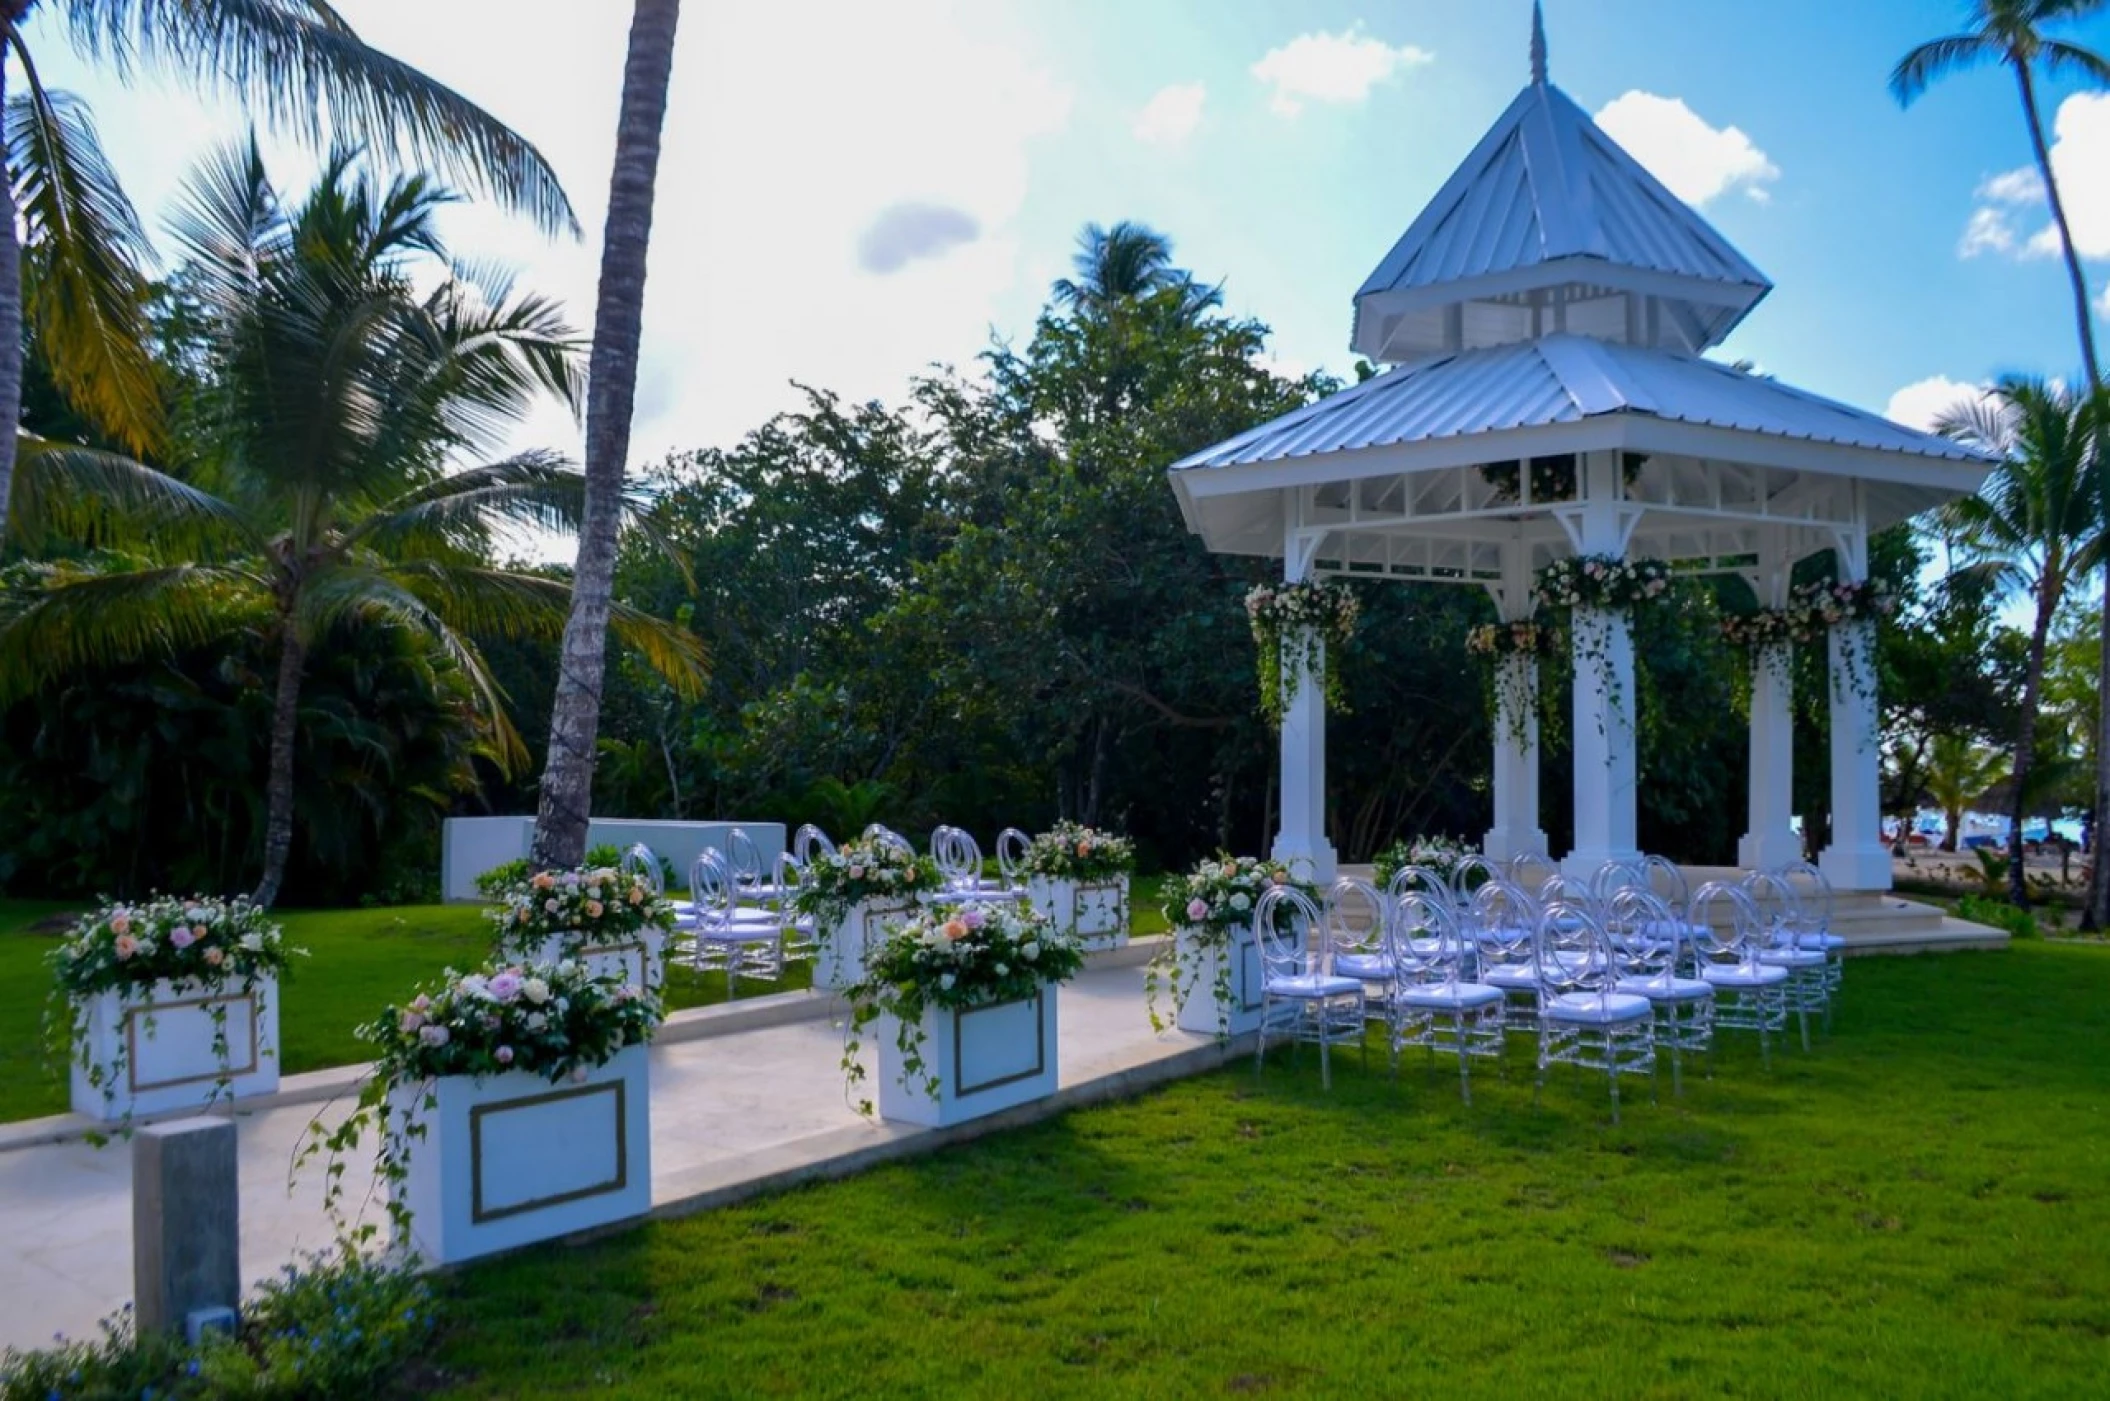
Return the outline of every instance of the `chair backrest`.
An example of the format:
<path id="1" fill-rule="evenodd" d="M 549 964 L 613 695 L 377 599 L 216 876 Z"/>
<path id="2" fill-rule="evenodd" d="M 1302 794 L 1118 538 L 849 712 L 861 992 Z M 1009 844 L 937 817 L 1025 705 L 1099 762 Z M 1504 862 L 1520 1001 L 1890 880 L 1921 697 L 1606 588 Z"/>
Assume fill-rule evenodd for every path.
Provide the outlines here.
<path id="1" fill-rule="evenodd" d="M 823 829 L 811 822 L 798 827 L 793 839 L 791 853 L 802 866 L 810 864 L 816 853 L 833 856 L 836 851 L 836 845 Z"/>
<path id="2" fill-rule="evenodd" d="M 1001 875 L 1008 885 L 1021 885 L 1024 880 L 1023 866 L 1031 840 L 1026 833 L 1016 827 L 1006 827 L 1000 831 L 996 840 L 995 853 Z"/>
<path id="3" fill-rule="evenodd" d="M 1605 910 L 1613 896 L 1623 890 L 1636 889 L 1647 891 L 1652 890 L 1649 874 L 1641 862 L 1635 861 L 1614 860 L 1602 863 L 1591 875 L 1589 883 L 1591 896 L 1600 911 Z"/>
<path id="4" fill-rule="evenodd" d="M 1446 896 L 1435 896 L 1418 890 L 1405 893 L 1394 908 L 1388 951 L 1394 964 L 1394 984 L 1404 986 L 1440 981 L 1457 982 L 1462 977 L 1469 950 L 1454 903 Z"/>
<path id="5" fill-rule="evenodd" d="M 1264 979 L 1301 976 L 1308 973 L 1325 971 L 1325 963 L 1317 947 L 1323 931 L 1323 919 L 1318 909 L 1302 891 L 1287 885 L 1268 887 L 1254 907 L 1253 922 Z"/>
<path id="6" fill-rule="evenodd" d="M 1783 873 L 1772 871 L 1754 871 L 1747 874 L 1742 883 L 1743 890 L 1760 916 L 1765 941 L 1768 945 L 1785 947 L 1794 944 L 1803 924 L 1803 916 L 1796 890 Z"/>
<path id="7" fill-rule="evenodd" d="M 722 924 L 729 919 L 734 899 L 734 880 L 724 854 L 716 847 L 707 847 L 697 857 L 690 868 L 690 897 L 698 925 Z"/>
<path id="8" fill-rule="evenodd" d="M 1386 948 L 1390 922 L 1389 903 L 1371 882 L 1358 877 L 1342 876 L 1330 888 L 1324 913 L 1326 946 L 1331 953 L 1369 954 Z"/>
<path id="9" fill-rule="evenodd" d="M 1587 882 L 1557 871 L 1543 882 L 1537 892 L 1537 900 L 1543 912 L 1556 904 L 1588 909 L 1594 913 L 1598 910 L 1599 902 L 1593 889 Z"/>
<path id="10" fill-rule="evenodd" d="M 1517 853 L 1509 862 L 1508 877 L 1517 885 L 1528 892 L 1540 889 L 1548 878 L 1559 873 L 1559 866 L 1541 853 L 1527 851 Z"/>
<path id="11" fill-rule="evenodd" d="M 665 894 L 665 876 L 659 856 L 645 843 L 637 843 L 628 848 L 622 855 L 619 868 L 624 875 L 643 877 L 655 898 Z"/>
<path id="12" fill-rule="evenodd" d="M 1600 994 L 1610 990 L 1620 973 L 1608 938 L 1595 910 L 1586 906 L 1556 902 L 1545 906 L 1534 940 L 1533 974 L 1542 992 L 1555 994 L 1578 993 Z"/>
<path id="13" fill-rule="evenodd" d="M 1650 854 L 1643 857 L 1643 867 L 1650 879 L 1653 891 L 1669 906 L 1673 914 L 1682 916 L 1690 901 L 1690 888 L 1681 868 L 1660 855 Z"/>
<path id="14" fill-rule="evenodd" d="M 1764 917 L 1741 884 L 1712 880 L 1695 889 L 1688 904 L 1687 922 L 1692 948 L 1700 959 L 1712 962 L 1754 962 L 1766 936 Z"/>
<path id="15" fill-rule="evenodd" d="M 1833 909 L 1833 889 L 1828 879 L 1817 865 L 1803 861 L 1783 868 L 1779 875 L 1794 894 L 1798 917 L 1796 927 L 1797 933 L 1805 935 L 1822 935 L 1828 933 Z"/>
<path id="16" fill-rule="evenodd" d="M 1605 933 L 1620 968 L 1629 975 L 1644 977 L 1665 977 L 1675 973 L 1686 938 L 1683 921 L 1673 914 L 1666 901 L 1651 891 L 1632 887 L 1616 892 L 1606 906 Z"/>
<path id="17" fill-rule="evenodd" d="M 946 884 L 955 889 L 972 889 L 978 886 L 981 878 L 982 854 L 978 844 L 969 832 L 958 827 L 941 826 L 933 832 L 931 852 Z"/>
<path id="18" fill-rule="evenodd" d="M 1469 908 L 1474 893 L 1489 881 L 1501 874 L 1499 868 L 1485 856 L 1475 853 L 1463 857 L 1452 869 L 1449 884 L 1454 907 L 1460 910 Z"/>
<path id="19" fill-rule="evenodd" d="M 1495 963 L 1521 963 L 1530 961 L 1532 943 L 1540 916 L 1540 908 L 1532 894 L 1513 881 L 1498 878 L 1483 885 L 1474 894 L 1470 920 L 1472 933 L 1487 961 Z"/>
<path id="20" fill-rule="evenodd" d="M 863 839 L 875 845 L 895 849 L 912 857 L 916 854 L 912 843 L 899 833 L 876 822 L 866 829 Z"/>
<path id="21" fill-rule="evenodd" d="M 724 854 L 731 874 L 736 884 L 743 887 L 763 883 L 764 865 L 759 848 L 750 835 L 743 828 L 735 827 L 728 832 Z"/>
<path id="22" fill-rule="evenodd" d="M 796 894 L 805 881 L 805 863 L 791 852 L 781 852 L 776 858 L 772 875 L 772 883 L 776 890 L 781 907 L 785 910 L 791 910 Z"/>
<path id="23" fill-rule="evenodd" d="M 1438 872 L 1426 866 L 1406 865 L 1394 872 L 1386 887 L 1386 894 L 1394 905 L 1407 894 L 1417 892 L 1449 900 L 1452 895 L 1450 885 Z"/>

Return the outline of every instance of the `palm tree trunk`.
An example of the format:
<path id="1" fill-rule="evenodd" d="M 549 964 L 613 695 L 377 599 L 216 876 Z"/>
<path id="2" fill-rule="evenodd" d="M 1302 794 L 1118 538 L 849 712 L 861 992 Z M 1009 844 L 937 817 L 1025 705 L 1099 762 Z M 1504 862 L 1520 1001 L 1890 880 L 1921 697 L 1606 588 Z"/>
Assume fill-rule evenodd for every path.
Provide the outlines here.
<path id="1" fill-rule="evenodd" d="M 2090 933 L 2110 927 L 2110 864 L 2103 859 L 2102 845 L 2105 819 L 2110 817 L 2110 698 L 2110 652 L 2110 570 L 2106 570 L 2100 638 L 2101 656 L 2098 697 L 2099 719 L 2097 736 L 2094 820 L 2090 828 L 2091 862 L 2089 887 L 2081 918 L 2081 929 Z M 2110 461 L 2097 470 L 2110 472 Z M 2110 396 L 2106 396 L 2106 408 L 2110 408 Z M 2105 430 L 2110 432 L 2110 423 L 2104 423 Z"/>
<path id="2" fill-rule="evenodd" d="M 0 168 L 0 540 L 6 539 L 12 486 L 17 450 L 17 430 L 20 420 L 23 362 L 21 252 L 17 233 L 11 171 Z M 14 27 L 14 19 L 0 20 L 0 113 L 5 111 L 5 58 Z"/>
<path id="3" fill-rule="evenodd" d="M 541 787 L 531 860 L 542 866 L 574 866 L 583 859 L 591 810 L 593 772 L 606 654 L 606 636 L 621 515 L 621 500 L 634 400 L 650 227 L 680 0 L 636 0 L 629 40 L 601 262 L 586 412 L 585 504 L 569 616 L 561 647 L 547 763 Z"/>
<path id="4" fill-rule="evenodd" d="M 2016 906 L 2027 909 L 2029 902 L 2022 831 L 2026 806 L 2026 790 L 2034 755 L 2038 705 L 2054 603 L 2059 593 L 2055 576 L 2049 571 L 2039 580 L 2037 613 L 2031 634 L 2016 753 L 2011 765 L 2013 791 L 2010 803 L 2011 830 L 2007 847 L 2010 861 L 2008 876 L 2009 898 Z"/>
<path id="5" fill-rule="evenodd" d="M 283 881 L 292 842 L 294 811 L 294 754 L 297 731 L 297 713 L 305 659 L 305 647 L 289 619 L 283 625 L 271 731 L 267 779 L 263 872 L 251 901 L 268 910 L 276 901 Z"/>
<path id="6" fill-rule="evenodd" d="M 2091 387 L 2101 386 L 2102 378 L 2093 332 L 2093 310 L 2090 305 L 2086 278 L 2074 244 L 2065 208 L 2053 172 L 2029 68 L 2025 63 L 2016 68 L 2032 146 L 2059 234 L 2074 298 L 2083 364 Z"/>

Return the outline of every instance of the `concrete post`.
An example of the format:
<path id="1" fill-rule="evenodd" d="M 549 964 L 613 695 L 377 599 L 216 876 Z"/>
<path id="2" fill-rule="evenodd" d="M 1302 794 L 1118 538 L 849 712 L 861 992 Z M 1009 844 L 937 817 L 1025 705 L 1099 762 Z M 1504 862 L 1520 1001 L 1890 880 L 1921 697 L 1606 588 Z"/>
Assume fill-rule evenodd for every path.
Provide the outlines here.
<path id="1" fill-rule="evenodd" d="M 236 1129 L 231 1120 L 199 1117 L 150 1125 L 137 1130 L 133 1142 L 133 1221 L 136 1319 L 139 1331 L 181 1330 L 195 1311 L 236 1307 L 240 1299 L 239 1204 Z"/>
<path id="2" fill-rule="evenodd" d="M 1636 724 L 1640 699 L 1635 683 L 1631 619 L 1625 611 L 1578 606 L 1572 620 L 1573 691 L 1574 845 L 1563 864 L 1571 874 L 1590 876 L 1605 862 L 1638 860 Z M 1579 475 L 1582 505 L 1562 518 L 1578 555 L 1603 555 L 1624 558 L 1639 511 L 1624 505 L 1618 453 L 1595 452 L 1584 455 Z"/>
<path id="3" fill-rule="evenodd" d="M 1875 625 L 1869 621 L 1833 627 L 1830 638 L 1830 745 L 1832 796 L 1832 838 L 1819 863 L 1835 890 L 1887 891 L 1892 885 L 1893 859 L 1881 836 L 1879 718 L 1876 685 Z"/>
<path id="4" fill-rule="evenodd" d="M 1336 876 L 1337 856 L 1325 833 L 1326 718 L 1324 690 L 1324 639 L 1313 646 L 1313 667 L 1296 676 L 1296 692 L 1285 710 L 1281 733 L 1281 825 L 1271 853 L 1276 861 L 1309 863 L 1311 879 L 1329 884 Z"/>
<path id="5" fill-rule="evenodd" d="M 1793 790 L 1793 648 L 1785 643 L 1757 650 L 1752 659 L 1749 765 L 1749 829 L 1738 844 L 1738 864 L 1752 870 L 1772 869 L 1802 860 L 1801 842 L 1792 826 Z"/>
<path id="6" fill-rule="evenodd" d="M 1521 854 L 1547 855 L 1547 838 L 1540 824 L 1540 734 L 1538 714 L 1539 665 L 1534 656 L 1504 655 L 1497 664 L 1493 745 L 1493 826 L 1483 837 L 1482 850 L 1489 859 L 1504 864 Z M 1504 544 L 1502 585 L 1492 591 L 1503 623 L 1530 620 L 1534 608 L 1528 549 L 1520 537 Z"/>

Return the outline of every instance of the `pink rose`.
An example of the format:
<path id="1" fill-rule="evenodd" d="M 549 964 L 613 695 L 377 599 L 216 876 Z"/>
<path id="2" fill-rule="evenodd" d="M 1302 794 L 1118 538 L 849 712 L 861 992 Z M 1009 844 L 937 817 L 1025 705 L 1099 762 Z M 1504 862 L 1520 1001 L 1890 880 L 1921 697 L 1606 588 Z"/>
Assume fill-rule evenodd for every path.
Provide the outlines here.
<path id="1" fill-rule="evenodd" d="M 519 995 L 522 985 L 521 975 L 509 970 L 492 976 L 488 984 L 489 989 L 494 998 L 501 1002 L 509 1002 Z"/>
<path id="2" fill-rule="evenodd" d="M 193 926 L 191 931 L 195 939 L 200 940 L 206 939 L 209 935 L 210 930 L 203 924 L 199 924 Z"/>
<path id="3" fill-rule="evenodd" d="M 130 929 L 130 920 L 128 912 L 120 911 L 110 920 L 110 927 L 113 933 L 120 936 L 128 934 Z"/>
<path id="4" fill-rule="evenodd" d="M 170 944 L 177 949 L 185 949 L 195 942 L 195 938 L 190 929 L 178 925 L 170 935 Z"/>
<path id="5" fill-rule="evenodd" d="M 1206 917 L 1210 908 L 1204 900 L 1197 898 L 1190 901 L 1187 907 L 1186 912 L 1190 920 L 1200 921 Z"/>
<path id="6" fill-rule="evenodd" d="M 864 867 L 861 865 L 852 865 L 848 871 L 848 877 L 852 880 L 858 880 L 863 878 L 864 874 Z"/>
<path id="7" fill-rule="evenodd" d="M 494 1052 L 494 1057 L 500 1065 L 508 1065 L 512 1063 L 515 1053 L 509 1045 L 499 1045 Z"/>
<path id="8" fill-rule="evenodd" d="M 589 918 L 600 918 L 604 912 L 604 905 L 599 900 L 588 900 L 585 905 L 585 912 Z"/>
<path id="9" fill-rule="evenodd" d="M 442 1047 L 448 1044 L 451 1038 L 451 1033 L 445 1025 L 435 1023 L 423 1025 L 418 1032 L 421 1043 L 429 1047 Z"/>
<path id="10" fill-rule="evenodd" d="M 425 1017 L 415 1010 L 407 1010 L 400 1014 L 398 1025 L 400 1032 L 407 1035 L 418 1031 L 425 1023 Z"/>
<path id="11" fill-rule="evenodd" d="M 215 946 L 208 946 L 202 952 L 202 958 L 208 965 L 217 967 L 223 962 L 224 956 L 223 951 Z"/>
<path id="12" fill-rule="evenodd" d="M 138 941 L 130 935 L 120 934 L 114 941 L 114 954 L 120 960 L 130 959 L 138 950 Z"/>

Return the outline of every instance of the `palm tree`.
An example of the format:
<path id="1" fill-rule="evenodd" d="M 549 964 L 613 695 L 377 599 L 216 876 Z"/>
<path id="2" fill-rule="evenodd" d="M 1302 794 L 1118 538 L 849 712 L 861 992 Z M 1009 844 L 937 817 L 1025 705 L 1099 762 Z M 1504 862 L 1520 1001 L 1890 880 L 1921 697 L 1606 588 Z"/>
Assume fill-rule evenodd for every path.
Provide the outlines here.
<path id="1" fill-rule="evenodd" d="M 1051 286 L 1054 299 L 1080 313 L 1102 315 L 1118 304 L 1137 301 L 1168 289 L 1181 290 L 1180 307 L 1185 319 L 1192 320 L 1222 304 L 1222 289 L 1198 284 L 1189 271 L 1172 266 L 1172 244 L 1166 236 L 1135 221 L 1121 220 L 1109 228 L 1090 222 L 1079 232 L 1073 263 L 1077 278 L 1060 278 Z"/>
<path id="2" fill-rule="evenodd" d="M 1945 829 L 1941 850 L 1953 852 L 1957 851 L 1963 813 L 2008 776 L 2008 761 L 1998 751 L 1981 746 L 1963 734 L 1943 733 L 1932 738 L 1924 772 L 1924 785 L 1928 798 L 1944 813 Z"/>
<path id="3" fill-rule="evenodd" d="M 555 638 L 569 594 L 563 582 L 487 567 L 491 532 L 509 525 L 567 529 L 578 520 L 582 480 L 549 455 L 534 452 L 449 472 L 450 460 L 492 443 L 542 393 L 577 402 L 578 346 L 557 305 L 451 263 L 433 216 L 451 197 L 419 176 L 378 185 L 346 154 L 333 155 L 312 193 L 294 206 L 280 200 L 253 141 L 208 161 L 189 185 L 173 228 L 187 256 L 181 280 L 205 310 L 207 382 L 200 475 L 187 482 L 107 452 L 35 441 L 24 449 L 14 526 L 28 538 L 64 537 L 132 551 L 115 565 L 51 567 L 41 588 L 0 608 L 0 700 L 80 669 L 184 651 L 250 629 L 276 653 L 259 904 L 276 900 L 293 837 L 295 724 L 309 651 L 335 628 L 371 623 L 416 629 L 465 671 L 506 755 L 523 754 L 470 633 Z M 625 611 L 617 626 L 672 677 L 689 678 L 701 660 L 694 638 Z"/>
<path id="4" fill-rule="evenodd" d="M 6 179 L 0 179 L 0 427 L 0 531 L 4 531 L 12 494 L 22 382 L 22 326 L 25 313 L 42 323 L 54 373 L 72 400 L 136 453 L 153 451 L 162 432 L 142 330 L 139 225 L 99 147 L 85 106 L 41 84 L 35 55 L 60 32 L 80 56 L 126 81 L 142 69 L 172 77 L 192 89 L 231 94 L 274 129 L 288 131 L 319 148 L 332 138 L 438 171 L 530 214 L 545 230 L 577 228 L 555 174 L 531 144 L 464 97 L 363 42 L 326 0 L 41 0 L 0 0 L 0 94 L 5 100 Z M 7 97 L 7 59 L 17 63 L 23 91 Z M 33 12 L 48 17 L 48 26 L 28 27 Z"/>
<path id="5" fill-rule="evenodd" d="M 586 411 L 586 501 L 554 699 L 548 755 L 540 790 L 532 859 L 543 866 L 573 866 L 583 859 L 592 802 L 592 786 L 621 506 L 635 394 L 644 289 L 655 186 L 681 0 L 636 0 L 629 37 L 602 251 Z"/>
<path id="6" fill-rule="evenodd" d="M 2102 430 L 2094 396 L 2020 377 L 2005 379 L 1989 397 L 1953 407 L 1937 421 L 1937 430 L 2002 458 L 1978 493 L 1943 507 L 1942 524 L 1964 568 L 2030 595 L 2035 605 L 2012 765 L 2009 894 L 2017 905 L 2027 905 L 2022 836 L 2049 633 L 2071 582 L 2086 578 L 2102 564 L 2105 540 L 2094 473 Z"/>
<path id="7" fill-rule="evenodd" d="M 2091 386 L 2102 384 L 2086 278 L 2075 247 L 2066 210 L 2052 168 L 2036 88 L 2038 70 L 2048 77 L 2074 73 L 2110 85 L 2110 61 L 2086 48 L 2044 34 L 2047 25 L 2075 20 L 2103 11 L 2110 0 L 1973 0 L 1969 31 L 1920 44 L 1898 62 L 1890 77 L 1890 89 L 1901 105 L 1910 105 L 1937 79 L 1953 72 L 1991 62 L 2007 65 L 2015 75 L 2031 145 L 2059 234 L 2071 285 L 2084 366 Z"/>

